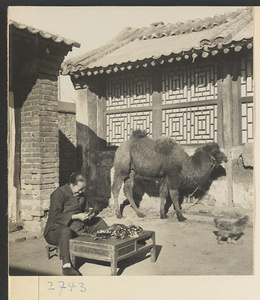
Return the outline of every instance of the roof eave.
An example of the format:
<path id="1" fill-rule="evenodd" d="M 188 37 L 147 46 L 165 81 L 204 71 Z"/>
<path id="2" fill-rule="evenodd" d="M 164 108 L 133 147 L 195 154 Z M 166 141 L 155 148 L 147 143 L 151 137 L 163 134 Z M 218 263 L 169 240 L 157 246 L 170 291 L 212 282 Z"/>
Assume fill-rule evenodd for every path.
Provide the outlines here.
<path id="1" fill-rule="evenodd" d="M 32 36 L 38 36 L 44 39 L 45 40 L 53 41 L 54 43 L 71 47 L 75 47 L 79 48 L 81 45 L 81 44 L 73 40 L 62 37 L 58 35 L 52 34 L 48 32 L 26 25 L 20 23 L 12 20 L 10 20 L 9 23 L 9 27 L 12 28 L 12 27 L 16 29 L 19 32 L 24 32 Z"/>
<path id="2" fill-rule="evenodd" d="M 230 50 L 235 52 L 239 52 L 243 49 L 247 48 L 248 50 L 252 49 L 253 45 L 253 37 L 249 37 L 251 38 L 246 38 L 240 41 L 234 41 L 227 43 L 211 45 L 205 45 L 199 48 L 193 48 L 188 50 L 184 50 L 179 53 L 172 53 L 169 55 L 161 55 L 157 57 L 153 57 L 147 58 L 143 60 L 130 61 L 119 64 L 112 64 L 105 67 L 102 66 L 98 67 L 79 69 L 74 72 L 69 70 L 65 74 L 65 72 L 61 73 L 64 75 L 69 75 L 78 78 L 84 76 L 94 76 L 103 74 L 107 74 L 116 73 L 121 71 L 137 69 L 144 69 L 150 66 L 162 65 L 166 63 L 171 63 L 177 61 L 192 59 L 193 63 L 199 56 L 205 59 L 211 56 L 215 56 L 221 53 L 226 54 L 230 52 Z"/>

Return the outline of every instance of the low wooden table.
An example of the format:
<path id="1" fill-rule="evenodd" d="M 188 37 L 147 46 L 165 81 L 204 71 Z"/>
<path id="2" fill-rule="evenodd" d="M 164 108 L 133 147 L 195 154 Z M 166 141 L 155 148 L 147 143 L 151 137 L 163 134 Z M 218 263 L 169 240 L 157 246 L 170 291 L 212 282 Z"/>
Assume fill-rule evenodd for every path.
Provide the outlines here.
<path id="1" fill-rule="evenodd" d="M 155 262 L 156 258 L 155 233 L 154 231 L 143 231 L 140 236 L 136 237 L 127 237 L 123 239 L 110 238 L 94 240 L 94 238 L 89 236 L 81 236 L 70 240 L 70 248 L 71 262 L 75 265 L 76 257 L 80 257 L 110 262 L 111 264 L 111 275 L 117 275 L 117 262 L 123 259 L 127 258 L 136 254 L 142 251 L 149 250 L 151 253 L 151 262 Z"/>

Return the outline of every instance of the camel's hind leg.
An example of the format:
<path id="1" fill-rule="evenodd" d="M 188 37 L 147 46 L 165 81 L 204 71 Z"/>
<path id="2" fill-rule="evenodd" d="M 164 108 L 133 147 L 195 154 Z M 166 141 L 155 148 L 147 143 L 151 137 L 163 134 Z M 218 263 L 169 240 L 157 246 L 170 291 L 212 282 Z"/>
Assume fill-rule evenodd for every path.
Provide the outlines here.
<path id="1" fill-rule="evenodd" d="M 122 174 L 119 174 L 115 173 L 114 178 L 114 180 L 112 186 L 112 193 L 115 205 L 116 210 L 116 214 L 117 218 L 122 218 L 122 214 L 120 210 L 120 207 L 118 202 L 118 198 L 121 187 L 123 182 L 125 178 L 126 177 Z"/>
<path id="2" fill-rule="evenodd" d="M 138 216 L 139 217 L 144 217 L 145 215 L 141 213 L 137 206 L 136 206 L 135 202 L 133 198 L 133 191 L 134 183 L 135 171 L 133 170 L 131 170 L 129 178 L 125 181 L 125 185 L 124 192 L 125 190 L 125 195 Z"/>
<path id="3" fill-rule="evenodd" d="M 175 207 L 174 206 L 173 203 L 169 194 L 169 192 L 166 198 L 165 204 L 164 205 L 164 209 L 165 215 L 167 214 L 171 206 Z"/>
<path id="4" fill-rule="evenodd" d="M 168 186 L 165 178 L 163 178 L 161 183 L 160 190 L 160 217 L 161 219 L 165 219 L 167 217 L 166 214 L 168 212 L 169 206 L 166 212 L 167 201 L 166 201 L 168 194 Z M 172 201 L 171 204 L 169 205 L 172 205 Z"/>

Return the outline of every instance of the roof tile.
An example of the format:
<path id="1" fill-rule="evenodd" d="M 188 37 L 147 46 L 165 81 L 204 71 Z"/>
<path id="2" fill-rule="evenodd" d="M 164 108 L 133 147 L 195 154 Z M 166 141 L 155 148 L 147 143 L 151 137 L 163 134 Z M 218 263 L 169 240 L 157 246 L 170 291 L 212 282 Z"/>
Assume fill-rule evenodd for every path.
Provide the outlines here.
<path id="1" fill-rule="evenodd" d="M 138 61 L 162 59 L 173 55 L 180 57 L 186 54 L 186 59 L 192 52 L 202 53 L 204 58 L 208 57 L 207 52 L 215 50 L 214 55 L 218 54 L 220 49 L 222 49 L 222 43 L 226 47 L 234 42 L 243 42 L 246 40 L 251 43 L 253 38 L 252 23 L 252 7 L 244 9 L 239 9 L 234 12 L 230 12 L 223 15 L 217 15 L 212 18 L 189 20 L 183 23 L 181 22 L 166 25 L 162 22 L 152 23 L 149 27 L 137 28 L 128 28 L 124 30 L 110 42 L 103 46 L 84 55 L 65 61 L 62 66 L 62 71 L 63 75 L 72 74 L 79 71 L 86 71 L 91 73 L 91 70 L 110 68 L 114 69 L 121 65 L 132 64 Z"/>
<path id="2" fill-rule="evenodd" d="M 24 24 L 14 21 L 11 20 L 9 23 L 10 26 L 14 26 L 16 28 L 20 30 L 25 30 L 35 35 L 38 34 L 45 39 L 52 39 L 54 42 L 59 43 L 63 43 L 69 46 L 80 47 L 80 44 L 72 40 L 58 36 L 59 35 L 52 34 L 47 32 Z"/>

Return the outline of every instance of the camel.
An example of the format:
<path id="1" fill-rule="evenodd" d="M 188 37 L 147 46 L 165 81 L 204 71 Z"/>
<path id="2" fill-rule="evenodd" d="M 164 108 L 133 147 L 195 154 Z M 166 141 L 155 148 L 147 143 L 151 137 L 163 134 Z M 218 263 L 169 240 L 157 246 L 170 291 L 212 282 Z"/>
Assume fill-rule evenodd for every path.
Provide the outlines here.
<path id="1" fill-rule="evenodd" d="M 134 179 L 136 175 L 146 178 L 156 178 L 161 180 L 160 191 L 160 197 L 161 201 L 160 208 L 160 217 L 165 219 L 168 208 L 172 204 L 167 201 L 168 192 L 175 209 L 178 221 L 185 221 L 186 219 L 182 214 L 180 207 L 179 199 L 184 189 L 195 189 L 209 178 L 214 168 L 218 166 L 223 162 L 227 162 L 227 157 L 220 149 L 218 144 L 213 142 L 207 143 L 197 149 L 192 156 L 189 156 L 182 146 L 176 142 L 173 138 L 167 137 L 161 137 L 156 139 L 147 137 L 147 132 L 139 129 L 134 131 L 130 138 L 119 146 L 115 153 L 114 166 L 115 170 L 112 190 L 116 211 L 116 216 L 121 219 L 122 215 L 118 202 L 118 195 L 123 182 L 125 183 L 124 193 L 133 208 L 139 217 L 144 217 L 136 205 L 133 196 Z"/>

